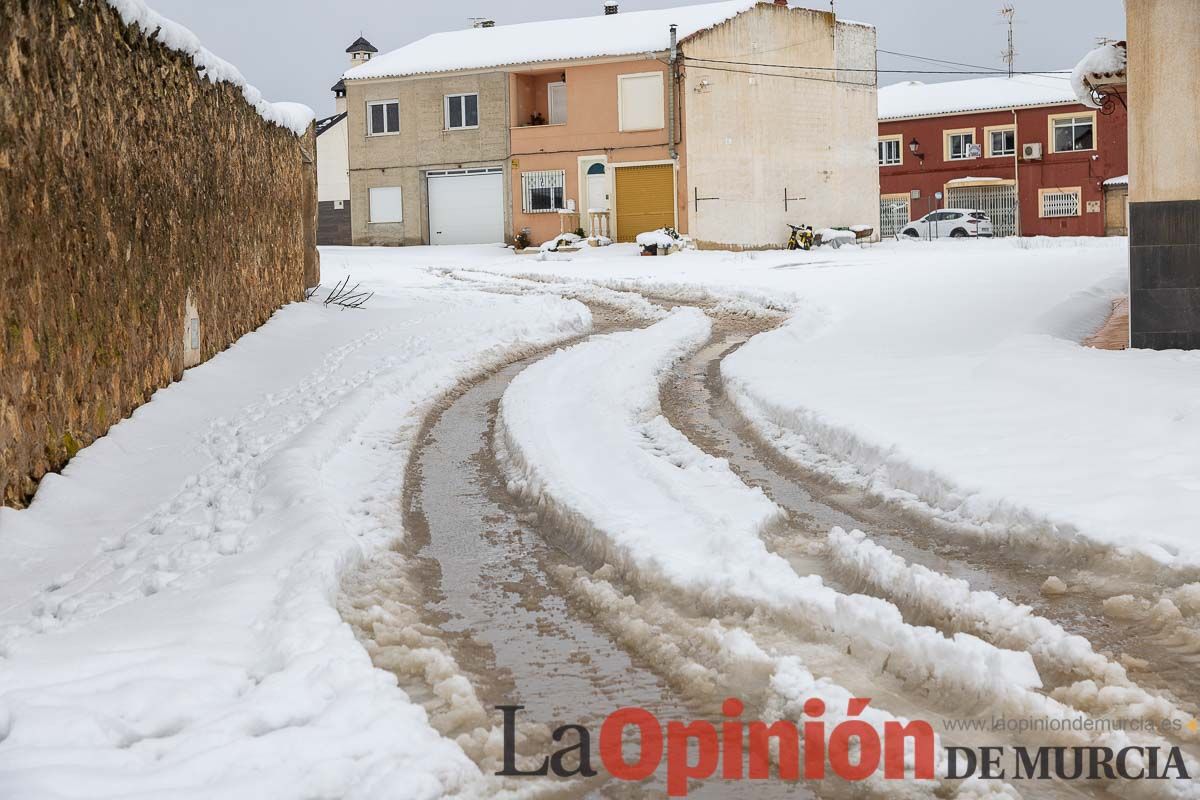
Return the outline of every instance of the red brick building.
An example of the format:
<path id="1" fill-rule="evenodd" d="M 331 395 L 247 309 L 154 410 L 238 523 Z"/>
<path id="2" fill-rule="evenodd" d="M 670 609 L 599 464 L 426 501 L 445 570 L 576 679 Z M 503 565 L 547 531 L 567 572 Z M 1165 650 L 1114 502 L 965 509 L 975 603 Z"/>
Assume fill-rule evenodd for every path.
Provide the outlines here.
<path id="1" fill-rule="evenodd" d="M 990 213 L 997 235 L 1105 236 L 1125 234 L 1126 181 L 1104 181 L 1128 175 L 1126 109 L 1121 103 L 1105 112 L 1083 106 L 1075 99 L 1068 75 L 1019 75 L 927 84 L 908 82 L 879 89 L 879 150 L 882 235 L 898 233 L 904 223 L 937 208 L 976 208 Z"/>

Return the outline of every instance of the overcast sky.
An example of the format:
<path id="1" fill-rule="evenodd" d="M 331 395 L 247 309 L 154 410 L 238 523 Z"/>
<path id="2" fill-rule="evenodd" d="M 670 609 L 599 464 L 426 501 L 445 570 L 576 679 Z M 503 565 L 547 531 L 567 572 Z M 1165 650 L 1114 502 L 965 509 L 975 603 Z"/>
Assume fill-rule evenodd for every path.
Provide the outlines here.
<path id="1" fill-rule="evenodd" d="M 150 6 L 194 30 L 209 49 L 235 64 L 269 99 L 306 102 L 322 117 L 333 112 L 332 86 L 349 65 L 345 49 L 361 33 L 384 53 L 434 32 L 469 27 L 471 17 L 491 17 L 501 24 L 601 13 L 603 0 L 149 0 Z M 915 3 L 892 0 L 835 0 L 838 16 L 876 25 L 879 48 L 929 58 L 1002 69 L 1001 53 L 1006 48 L 1006 28 L 998 12 L 1003 0 L 921 0 Z M 1125 32 L 1122 0 L 1010 0 L 1016 9 L 1017 70 L 1070 69 L 1101 35 L 1123 40 Z M 880 53 L 879 69 L 956 69 Z M 620 0 L 621 11 L 689 5 L 691 0 Z M 928 82 L 955 78 L 951 75 L 880 74 L 881 85 L 911 78 Z M 828 8 L 824 0 L 810 0 L 808 7 Z"/>

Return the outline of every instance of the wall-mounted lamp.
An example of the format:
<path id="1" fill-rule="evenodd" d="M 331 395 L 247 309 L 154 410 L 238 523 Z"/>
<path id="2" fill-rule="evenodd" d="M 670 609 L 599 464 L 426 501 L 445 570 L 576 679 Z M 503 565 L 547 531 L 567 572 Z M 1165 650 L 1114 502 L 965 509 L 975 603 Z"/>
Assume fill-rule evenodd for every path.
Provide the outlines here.
<path id="1" fill-rule="evenodd" d="M 923 165 L 925 155 L 919 151 L 920 145 L 917 139 L 915 137 L 909 142 L 908 147 L 911 153 L 919 159 Z"/>

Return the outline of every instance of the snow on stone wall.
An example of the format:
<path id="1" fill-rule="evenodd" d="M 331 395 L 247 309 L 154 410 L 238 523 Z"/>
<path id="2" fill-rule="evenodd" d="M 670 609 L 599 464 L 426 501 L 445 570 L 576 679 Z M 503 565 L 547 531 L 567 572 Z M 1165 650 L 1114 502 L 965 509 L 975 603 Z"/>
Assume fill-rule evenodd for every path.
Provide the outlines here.
<path id="1" fill-rule="evenodd" d="M 6 506 L 26 503 L 42 474 L 61 468 L 70 457 L 182 373 L 186 344 L 194 343 L 205 360 L 262 323 L 282 304 L 299 299 L 317 273 L 314 143 L 311 131 L 298 138 L 292 124 L 300 117 L 284 107 L 279 119 L 267 119 L 258 105 L 247 103 L 246 86 L 227 75 L 201 77 L 192 51 L 126 19 L 105 0 L 35 2 L 0 0 L 0 53 L 11 54 L 0 67 L 0 207 L 4 256 L 0 263 L 0 493 Z M 195 301 L 196 316 L 185 314 L 189 291 Z"/>

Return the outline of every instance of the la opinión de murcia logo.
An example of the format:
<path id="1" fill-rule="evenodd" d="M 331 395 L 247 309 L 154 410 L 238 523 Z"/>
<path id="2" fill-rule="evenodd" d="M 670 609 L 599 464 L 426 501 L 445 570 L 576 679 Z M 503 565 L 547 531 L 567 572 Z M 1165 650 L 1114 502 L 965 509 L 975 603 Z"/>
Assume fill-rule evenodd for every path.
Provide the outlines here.
<path id="1" fill-rule="evenodd" d="M 674 798 L 688 796 L 689 782 L 718 776 L 725 780 L 765 780 L 772 777 L 772 748 L 777 748 L 776 778 L 783 781 L 837 779 L 863 781 L 880 771 L 887 780 L 934 779 L 936 772 L 938 742 L 933 728 L 927 721 L 886 721 L 881 730 L 861 717 L 871 700 L 853 697 L 847 702 L 846 719 L 830 726 L 825 723 L 826 703 L 817 697 L 804 702 L 802 724 L 787 720 L 771 722 L 741 720 L 745 704 L 731 697 L 721 706 L 725 719 L 718 724 L 703 720 L 661 723 L 655 715 L 641 707 L 622 707 L 606 717 L 600 725 L 597 753 L 601 767 L 615 779 L 640 783 L 655 774 L 666 760 L 667 793 Z M 945 778 L 976 778 L 1002 780 L 1191 780 L 1178 747 L 1127 747 L 1116 750 L 1106 747 L 944 747 Z M 517 768 L 516 727 L 521 705 L 496 706 L 503 716 L 504 766 L 496 775 L 511 777 L 552 775 L 563 778 L 590 778 L 599 774 L 593 763 L 592 732 L 582 724 L 563 724 L 553 731 L 552 740 L 563 745 L 530 769 Z M 629 755 L 624 751 L 625 733 L 631 727 L 637 731 L 637 745 Z"/>

